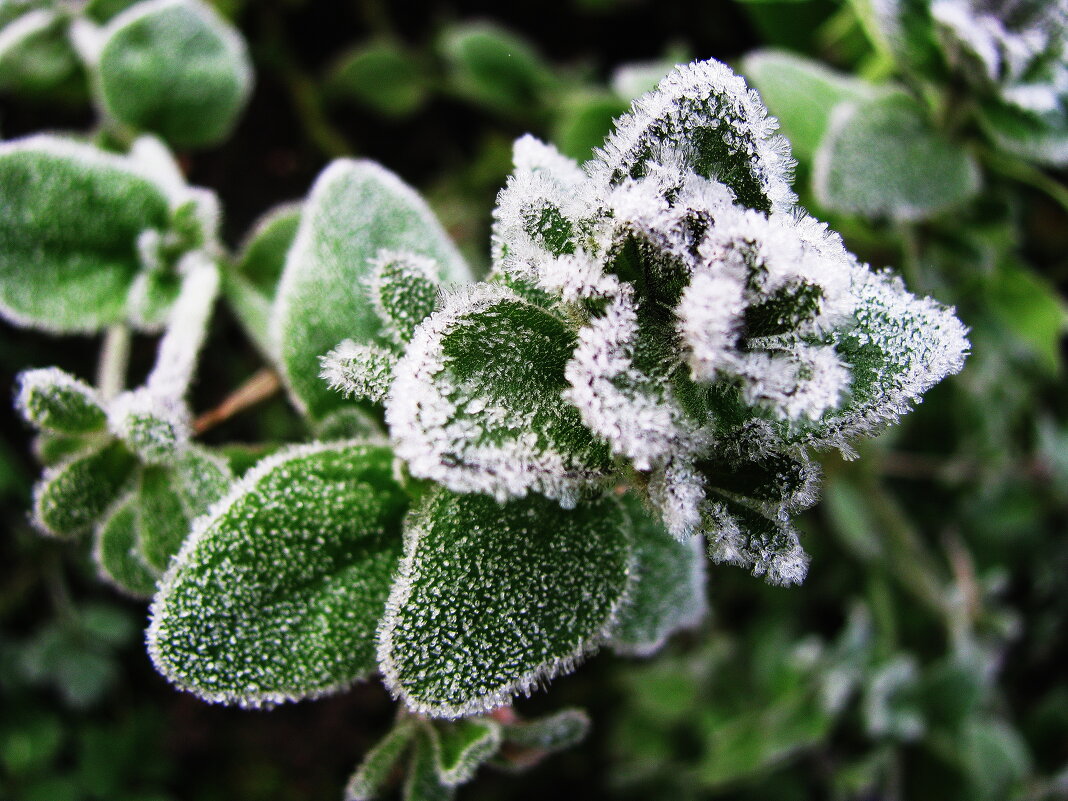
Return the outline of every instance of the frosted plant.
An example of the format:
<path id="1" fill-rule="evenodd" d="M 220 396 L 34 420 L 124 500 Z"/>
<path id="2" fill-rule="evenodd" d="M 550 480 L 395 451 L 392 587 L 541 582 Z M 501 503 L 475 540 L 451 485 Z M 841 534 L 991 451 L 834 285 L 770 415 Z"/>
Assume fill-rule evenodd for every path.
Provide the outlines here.
<path id="1" fill-rule="evenodd" d="M 67 537 L 90 531 L 104 576 L 130 593 L 153 596 L 147 648 L 156 667 L 177 686 L 209 701 L 256 707 L 321 696 L 378 673 L 402 706 L 394 729 L 367 756 L 348 784 L 347 798 L 371 798 L 403 763 L 409 798 L 445 798 L 489 761 L 519 768 L 582 737 L 588 721 L 574 710 L 531 722 L 506 707 L 603 647 L 644 656 L 705 617 L 706 554 L 784 585 L 802 581 L 808 561 L 790 517 L 815 502 L 819 475 L 811 453 L 876 433 L 910 409 L 933 384 L 961 368 L 967 346 L 963 325 L 939 303 L 910 295 L 898 277 L 858 263 L 835 234 L 793 204 L 789 149 L 755 92 L 721 63 L 682 66 L 634 104 L 593 162 L 581 166 L 529 136 L 515 143 L 515 173 L 500 195 L 494 220 L 492 274 L 479 283 L 419 193 L 377 164 L 341 158 L 324 169 L 304 201 L 268 212 L 234 256 L 218 240 L 219 204 L 209 192 L 187 186 L 164 144 L 139 139 L 124 156 L 53 138 L 7 142 L 0 149 L 0 304 L 9 320 L 62 332 L 109 331 L 98 388 L 51 367 L 23 374 L 17 400 L 26 420 L 43 431 L 39 451 L 48 466 L 36 494 L 35 521 L 47 533 Z M 186 399 L 217 294 L 223 296 L 280 378 L 313 441 L 281 447 L 255 463 L 236 450 L 232 464 L 194 441 L 199 430 Z M 131 329 L 162 333 L 155 366 L 143 385 L 124 391 L 123 334 Z"/>

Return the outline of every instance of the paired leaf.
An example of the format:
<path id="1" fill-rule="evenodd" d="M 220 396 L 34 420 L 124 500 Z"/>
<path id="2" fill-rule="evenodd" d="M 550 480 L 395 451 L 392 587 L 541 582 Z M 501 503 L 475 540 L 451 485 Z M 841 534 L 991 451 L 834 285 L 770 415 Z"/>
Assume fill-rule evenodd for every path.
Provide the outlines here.
<path id="1" fill-rule="evenodd" d="M 508 743 L 527 749 L 533 749 L 544 753 L 562 750 L 576 745 L 586 737 L 590 727 L 590 720 L 587 714 L 579 709 L 565 709 L 558 712 L 534 719 L 509 724 L 504 727 L 504 738 Z"/>
<path id="2" fill-rule="evenodd" d="M 481 284 L 469 292 L 455 295 L 420 328 L 396 369 L 396 377 L 387 406 L 387 420 L 400 457 L 407 461 L 412 474 L 437 481 L 457 492 L 484 492 L 502 501 L 536 491 L 572 507 L 583 493 L 603 482 L 611 466 L 608 451 L 581 422 L 577 411 L 560 397 L 567 385 L 563 370 L 577 342 L 571 328 L 563 319 L 499 286 Z"/>
<path id="3" fill-rule="evenodd" d="M 150 598 L 155 591 L 158 573 L 147 565 L 139 550 L 140 519 L 135 496 L 131 496 L 120 503 L 97 529 L 94 545 L 94 557 L 101 575 L 106 581 L 137 598 Z"/>
<path id="4" fill-rule="evenodd" d="M 501 725 L 492 719 L 475 718 L 455 721 L 436 722 L 430 725 L 431 736 L 436 770 L 441 783 L 451 787 L 457 787 L 471 780 L 480 766 L 494 756 L 500 748 L 502 740 Z"/>
<path id="5" fill-rule="evenodd" d="M 0 311 L 9 321 L 58 333 L 91 332 L 124 318 L 127 293 L 140 265 L 136 241 L 143 230 L 166 228 L 169 202 L 160 187 L 140 173 L 132 162 L 85 145 L 53 137 L 39 136 L 0 145 Z"/>
<path id="6" fill-rule="evenodd" d="M 251 93 L 252 70 L 244 40 L 212 7 L 198 0 L 148 0 L 136 4 L 112 19 L 102 31 L 103 42 L 94 69 L 99 98 L 105 112 L 114 119 L 137 130 L 154 131 L 179 148 L 205 146 L 223 140 L 233 128 Z"/>
<path id="7" fill-rule="evenodd" d="M 959 144 L 949 141 L 929 126 L 918 102 L 903 93 L 892 93 L 863 102 L 839 106 L 815 158 L 813 184 L 819 202 L 830 210 L 901 220 L 923 219 L 964 202 L 978 191 L 980 184 L 979 170 L 971 155 Z"/>
<path id="8" fill-rule="evenodd" d="M 34 520 L 44 532 L 60 537 L 71 537 L 85 532 L 100 518 L 116 499 L 134 471 L 137 461 L 120 443 L 112 442 L 88 453 L 74 456 L 68 461 L 46 471 L 35 489 Z"/>
<path id="9" fill-rule="evenodd" d="M 57 368 L 45 368 L 22 372 L 18 378 L 18 391 L 16 406 L 28 422 L 40 429 L 59 434 L 78 435 L 99 431 L 105 426 L 107 417 L 96 391 L 79 379 Z"/>
<path id="10" fill-rule="evenodd" d="M 406 524 L 404 557 L 392 587 L 379 637 L 379 661 L 387 686 L 416 712 L 443 717 L 457 717 L 491 709 L 561 673 L 567 672 L 609 634 L 629 588 L 631 567 L 630 533 L 625 511 L 610 497 L 565 510 L 554 502 L 536 495 L 502 505 L 483 495 L 456 495 L 439 488 L 425 496 Z"/>
<path id="11" fill-rule="evenodd" d="M 343 687 L 375 670 L 374 635 L 400 551 L 400 520 L 408 500 L 392 476 L 393 455 L 387 448 L 349 442 L 294 447 L 272 455 L 248 472 L 197 526 L 164 579 L 153 605 L 149 637 L 150 654 L 157 668 L 175 684 L 209 701 L 255 706 L 320 695 Z"/>
<path id="12" fill-rule="evenodd" d="M 293 401 L 311 417 L 319 417 L 342 402 L 319 378 L 319 358 L 345 338 L 368 344 L 383 335 L 382 326 L 365 287 L 372 260 L 383 250 L 402 251 L 428 257 L 440 265 L 443 281 L 469 281 L 468 268 L 422 198 L 396 176 L 370 161 L 337 160 L 320 175 L 304 208 L 297 236 L 288 254 L 285 268 L 271 314 L 272 333 L 279 364 Z"/>

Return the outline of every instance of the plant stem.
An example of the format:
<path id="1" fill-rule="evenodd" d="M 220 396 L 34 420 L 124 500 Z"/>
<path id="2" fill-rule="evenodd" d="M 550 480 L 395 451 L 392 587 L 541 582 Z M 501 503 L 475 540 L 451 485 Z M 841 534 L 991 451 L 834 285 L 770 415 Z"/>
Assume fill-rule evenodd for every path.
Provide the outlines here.
<path id="1" fill-rule="evenodd" d="M 197 417 L 193 424 L 194 434 L 199 435 L 246 409 L 263 401 L 275 394 L 281 387 L 279 376 L 269 368 L 262 368 L 222 401 L 219 405 Z"/>
<path id="2" fill-rule="evenodd" d="M 97 372 L 97 386 L 104 400 L 110 400 L 124 389 L 129 358 L 131 334 L 129 327 L 124 323 L 116 323 L 108 328 L 103 342 Z"/>

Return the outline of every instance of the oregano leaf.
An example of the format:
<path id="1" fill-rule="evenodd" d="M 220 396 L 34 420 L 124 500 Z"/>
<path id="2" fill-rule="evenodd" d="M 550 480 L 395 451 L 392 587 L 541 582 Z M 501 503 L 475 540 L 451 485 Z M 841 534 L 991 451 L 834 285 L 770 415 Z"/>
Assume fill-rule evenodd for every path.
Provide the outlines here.
<path id="1" fill-rule="evenodd" d="M 655 653 L 674 632 L 697 626 L 707 613 L 705 557 L 701 537 L 691 537 L 681 542 L 669 534 L 662 522 L 645 509 L 636 495 L 630 494 L 623 499 L 631 519 L 634 542 L 635 564 L 635 580 L 626 605 L 621 610 L 611 643 L 616 652 L 641 656 Z"/>
<path id="2" fill-rule="evenodd" d="M 186 445 L 190 436 L 188 411 L 183 403 L 168 397 L 163 397 L 144 388 L 123 393 L 113 400 L 109 409 L 109 427 L 114 435 L 144 462 L 148 464 L 159 464 L 171 461 Z"/>
<path id="3" fill-rule="evenodd" d="M 531 719 L 505 725 L 503 731 L 505 741 L 525 749 L 532 749 L 544 752 L 554 752 L 569 748 L 579 743 L 586 737 L 591 725 L 589 717 L 582 709 L 565 709 L 539 718 Z"/>
<path id="4" fill-rule="evenodd" d="M 370 801 L 378 797 L 393 772 L 412 745 L 413 739 L 419 735 L 419 727 L 412 719 L 405 719 L 397 722 L 389 732 L 366 754 L 358 767 L 349 780 L 344 793 L 344 801 Z"/>
<path id="5" fill-rule="evenodd" d="M 411 340 L 417 325 L 432 313 L 437 303 L 439 290 L 437 277 L 438 267 L 431 259 L 414 254 L 383 251 L 374 260 L 369 277 L 369 287 L 372 303 L 386 332 L 395 344 L 402 347 Z"/>
<path id="6" fill-rule="evenodd" d="M 178 686 L 212 702 L 259 706 L 325 694 L 346 686 L 375 670 L 374 635 L 401 548 L 400 521 L 408 500 L 393 478 L 393 455 L 386 447 L 341 441 L 292 447 L 269 456 L 244 475 L 196 526 L 164 578 L 152 607 L 148 637 L 150 654 L 157 669 Z"/>
<path id="7" fill-rule="evenodd" d="M 447 786 L 457 787 L 471 780 L 480 766 L 493 757 L 500 748 L 502 737 L 500 724 L 491 719 L 477 718 L 435 722 L 430 725 L 435 764 L 440 781 Z"/>
<path id="8" fill-rule="evenodd" d="M 136 459 L 120 443 L 112 442 L 85 454 L 76 455 L 66 462 L 46 470 L 34 491 L 34 522 L 46 533 L 61 537 L 75 536 L 89 529 L 109 508 L 127 482 L 136 465 Z"/>
<path id="9" fill-rule="evenodd" d="M 167 566 L 172 556 L 177 553 L 190 530 L 190 519 L 186 514 L 178 494 L 173 488 L 170 471 L 160 466 L 148 466 L 140 472 L 137 500 L 137 550 L 144 561 L 158 576 Z"/>
<path id="10" fill-rule="evenodd" d="M 412 114 L 422 106 L 429 93 L 431 78 L 424 66 L 420 64 L 418 56 L 392 40 L 380 40 L 361 45 L 345 53 L 332 67 L 326 80 L 325 89 L 331 99 L 343 100 L 352 99 L 385 116 L 402 117 Z"/>
<path id="11" fill-rule="evenodd" d="M 68 23 L 63 14 L 50 9 L 36 7 L 0 28 L 0 88 L 39 97 L 53 96 L 63 99 L 81 98 L 85 92 L 84 74 L 76 54 L 71 46 L 68 33 Z"/>
<path id="12" fill-rule="evenodd" d="M 234 127 L 250 95 L 253 78 L 247 48 L 241 35 L 211 6 L 198 0 L 148 0 L 136 4 L 114 17 L 101 32 L 102 44 L 93 68 L 100 101 L 107 115 L 135 129 L 156 132 L 170 143 L 182 147 L 206 146 L 224 139 Z"/>
<path id="13" fill-rule="evenodd" d="M 141 555 L 138 540 L 140 527 L 139 516 L 135 496 L 129 496 L 117 504 L 113 510 L 95 531 L 93 555 L 101 576 L 108 582 L 123 592 L 135 598 L 150 598 L 155 591 L 158 573 L 148 567 Z"/>
<path id="14" fill-rule="evenodd" d="M 348 337 L 361 344 L 375 341 L 384 332 L 365 285 L 373 260 L 382 250 L 403 251 L 431 258 L 440 266 L 443 281 L 466 281 L 471 278 L 466 264 L 422 198 L 392 173 L 369 161 L 336 160 L 319 176 L 304 207 L 298 232 L 288 255 L 271 314 L 272 335 L 281 371 L 295 405 L 315 419 L 342 403 L 342 398 L 319 379 L 319 357 Z"/>
<path id="15" fill-rule="evenodd" d="M 445 784 L 441 781 L 436 768 L 431 734 L 422 726 L 416 737 L 412 757 L 408 766 L 408 772 L 404 786 L 403 795 L 404 801 L 449 801 L 455 796 L 455 788 Z"/>
<path id="16" fill-rule="evenodd" d="M 404 556 L 390 593 L 379 637 L 379 661 L 387 687 L 417 713 L 450 718 L 487 711 L 570 669 L 609 635 L 629 588 L 631 568 L 630 532 L 625 512 L 617 501 L 608 497 L 567 510 L 537 494 L 502 505 L 484 495 L 457 495 L 440 488 L 425 496 L 406 524 Z"/>
<path id="17" fill-rule="evenodd" d="M 397 362 L 397 357 L 393 351 L 376 345 L 358 344 L 350 340 L 345 340 L 320 359 L 322 366 L 320 376 L 330 388 L 349 398 L 380 404 L 386 399 Z"/>
<path id="18" fill-rule="evenodd" d="M 0 313 L 10 322 L 58 333 L 92 332 L 124 319 L 127 293 L 140 265 L 136 241 L 143 230 L 166 228 L 169 202 L 161 189 L 141 173 L 131 161 L 76 142 L 43 135 L 0 144 Z"/>
<path id="19" fill-rule="evenodd" d="M 565 320 L 500 286 L 482 284 L 454 295 L 419 330 L 396 369 L 396 376 L 387 405 L 387 420 L 400 457 L 406 460 L 413 474 L 442 483 L 456 492 L 486 492 L 501 501 L 535 491 L 569 505 L 603 481 L 611 465 L 606 445 L 596 440 L 561 395 L 568 386 L 563 372 L 577 339 Z"/>
<path id="20" fill-rule="evenodd" d="M 27 421 L 39 429 L 60 434 L 74 435 L 85 434 L 101 430 L 106 424 L 106 414 L 96 391 L 81 380 L 57 368 L 45 368 L 25 371 L 18 376 L 18 390 L 16 406 Z"/>

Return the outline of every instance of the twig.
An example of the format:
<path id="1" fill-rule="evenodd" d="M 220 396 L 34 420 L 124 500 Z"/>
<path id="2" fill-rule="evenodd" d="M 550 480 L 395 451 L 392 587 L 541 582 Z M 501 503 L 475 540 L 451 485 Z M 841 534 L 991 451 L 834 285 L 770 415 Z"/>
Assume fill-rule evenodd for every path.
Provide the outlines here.
<path id="1" fill-rule="evenodd" d="M 115 323 L 107 329 L 100 356 L 97 374 L 97 386 L 105 401 L 113 398 L 124 389 L 129 357 L 131 333 L 129 327 L 124 323 Z"/>
<path id="2" fill-rule="evenodd" d="M 269 368 L 262 368 L 214 408 L 198 416 L 193 423 L 194 433 L 198 435 L 239 413 L 269 398 L 280 389 L 281 383 L 277 374 Z"/>

